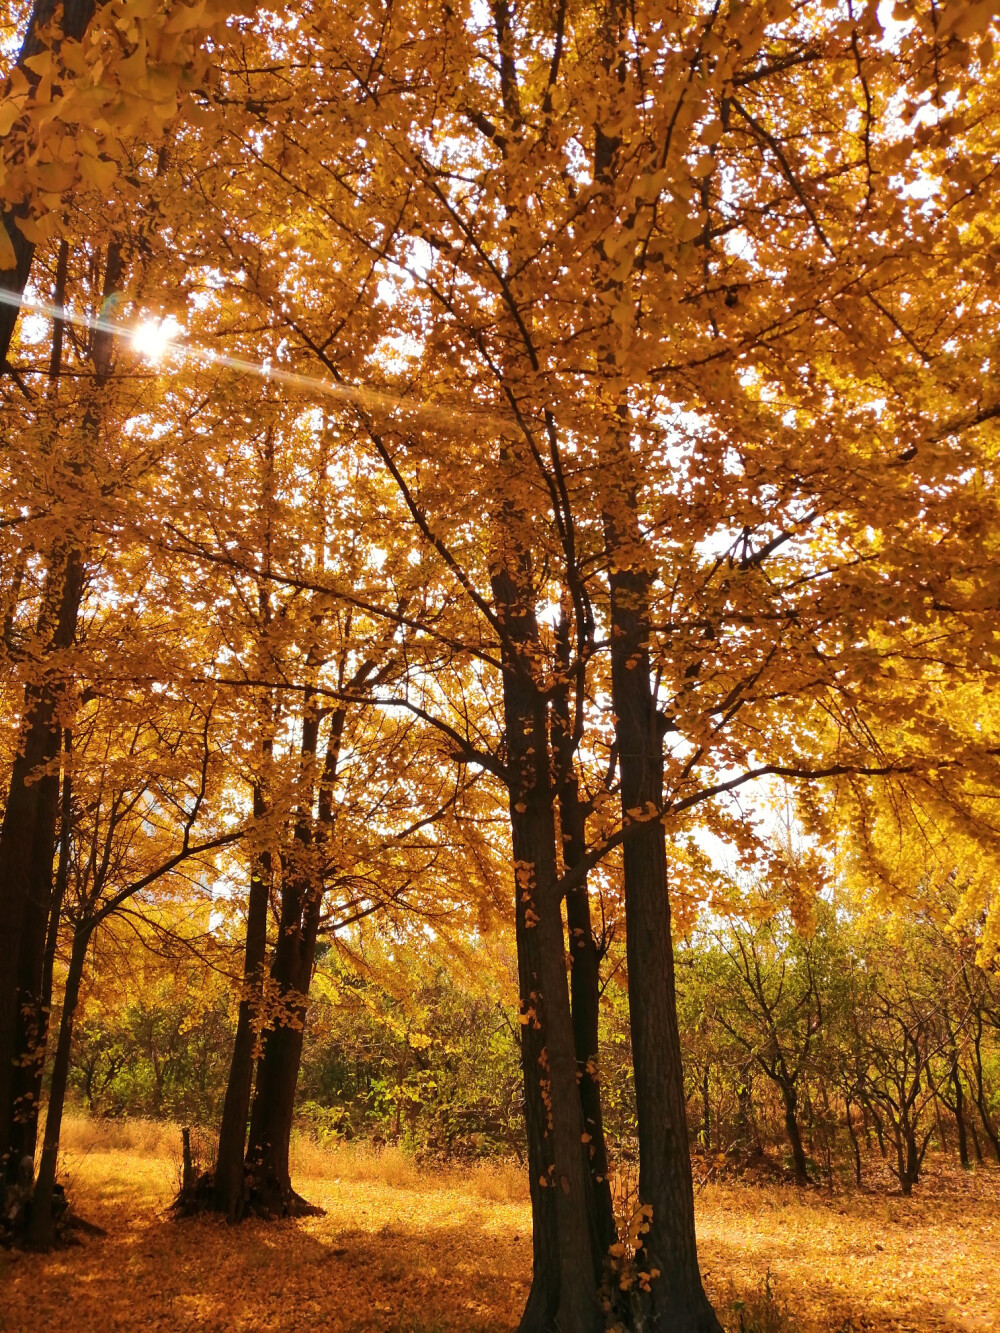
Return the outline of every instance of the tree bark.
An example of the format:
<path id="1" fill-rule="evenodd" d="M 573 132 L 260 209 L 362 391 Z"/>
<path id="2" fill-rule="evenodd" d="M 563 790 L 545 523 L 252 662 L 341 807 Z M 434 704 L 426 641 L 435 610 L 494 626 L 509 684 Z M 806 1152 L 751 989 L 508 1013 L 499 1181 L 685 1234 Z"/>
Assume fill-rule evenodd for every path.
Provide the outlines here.
<path id="1" fill-rule="evenodd" d="M 268 1215 L 283 1216 L 299 1211 L 301 1202 L 291 1187 L 289 1157 L 295 1097 L 302 1050 L 310 984 L 320 912 L 321 894 L 297 876 L 291 874 L 282 887 L 278 932 L 270 974 L 278 1010 L 274 1024 L 266 1032 L 258 1068 L 252 1108 L 247 1163 L 249 1199 L 253 1206 Z"/>
<path id="2" fill-rule="evenodd" d="M 70 680 L 59 658 L 74 644 L 85 579 L 84 553 L 78 536 L 70 535 L 52 552 L 37 634 L 44 648 L 39 678 L 26 685 L 20 748 L 12 767 L 8 799 L 0 835 L 0 1180 L 12 1184 L 25 1161 L 33 1160 L 37 1137 L 39 1064 L 44 1058 L 44 1008 L 46 939 L 51 908 L 59 786 L 57 763 L 62 734 L 60 710 Z M 95 389 L 101 389 L 110 375 L 113 336 L 107 328 L 95 331 L 91 350 Z M 104 300 L 116 289 L 121 275 L 120 247 L 115 242 L 108 246 L 103 285 Z M 85 449 L 92 445 L 99 427 L 99 417 L 93 399 L 84 414 L 82 433 Z M 86 465 L 86 457 L 69 458 L 70 472 L 81 472 Z"/>
<path id="3" fill-rule="evenodd" d="M 951 1107 L 956 1123 L 960 1162 L 963 1168 L 968 1169 L 970 1164 L 967 1129 L 964 1111 L 965 1105 L 965 1096 L 959 1066 L 957 1050 L 953 1047 L 950 1056 L 950 1065 L 949 1074 L 954 1094 L 954 1102 Z"/>
<path id="4" fill-rule="evenodd" d="M 250 879 L 245 945 L 243 987 L 221 1122 L 215 1167 L 214 1200 L 216 1209 L 235 1222 L 241 1216 L 245 1201 L 245 1155 L 253 1076 L 255 1037 L 254 1023 L 260 1008 L 267 938 L 267 921 L 271 873 L 271 853 L 263 850 L 255 860 Z M 259 820 L 264 814 L 263 793 L 258 783 L 254 789 L 254 814 Z"/>
<path id="5" fill-rule="evenodd" d="M 786 1135 L 790 1146 L 796 1183 L 803 1185 L 808 1184 L 809 1180 L 807 1161 L 797 1114 L 797 1094 L 795 1086 L 790 1082 L 781 1082 L 781 1088 Z"/>
<path id="6" fill-rule="evenodd" d="M 658 1273 L 641 1299 L 651 1325 L 681 1333 L 720 1333 L 720 1326 L 703 1288 L 697 1256 L 692 1179 L 681 1051 L 677 1018 L 664 824 L 662 820 L 663 780 L 662 733 L 651 681 L 650 644 L 650 577 L 642 565 L 641 538 L 628 468 L 627 445 L 623 440 L 621 489 L 604 516 L 610 587 L 612 697 L 616 720 L 623 820 L 628 827 L 623 846 L 627 966 L 640 1159 L 639 1200 L 650 1212 L 638 1259 L 644 1272 Z"/>
<path id="7" fill-rule="evenodd" d="M 609 1166 L 602 1115 L 599 1061 L 600 956 L 592 925 L 589 886 L 585 877 L 566 892 L 566 913 L 569 938 L 571 1007 L 580 1102 L 588 1148 L 591 1189 L 590 1207 L 593 1245 L 599 1281 L 606 1275 L 608 1250 L 618 1240 L 609 1175 Z M 559 779 L 558 803 L 564 865 L 568 871 L 582 864 L 586 851 L 585 813 L 573 767 L 573 736 L 566 688 L 555 693 L 552 706 L 552 750 Z M 566 620 L 559 625 L 560 665 L 568 670 L 569 652 Z"/>
<path id="8" fill-rule="evenodd" d="M 25 61 L 43 50 L 43 43 L 38 34 L 50 25 L 58 9 L 62 8 L 62 31 L 64 36 L 76 39 L 83 38 L 96 9 L 95 0 L 35 0 L 15 68 L 22 72 L 32 87 L 37 87 L 40 77 L 25 66 Z M 29 201 L 21 201 L 0 213 L 14 252 L 15 264 L 12 269 L 0 270 L 0 290 L 20 301 L 27 284 L 35 252 L 35 244 L 27 239 L 17 224 L 28 215 Z M 4 300 L 0 305 L 0 375 L 8 366 L 8 354 L 19 312 L 19 305 Z"/>
<path id="9" fill-rule="evenodd" d="M 90 926 L 82 924 L 75 929 L 65 987 L 59 1031 L 53 1062 L 42 1149 L 33 1193 L 29 1230 L 29 1242 L 34 1248 L 47 1249 L 55 1242 L 54 1196 L 61 1126 L 70 1066 L 73 1028 L 86 956 L 91 934 Z"/>
<path id="10" fill-rule="evenodd" d="M 46 944 L 51 906 L 59 790 L 58 761 L 62 735 L 59 713 L 64 683 L 53 670 L 26 687 L 21 746 L 12 766 L 8 797 L 0 834 L 0 1156 L 7 1185 L 15 1183 L 23 1160 L 34 1157 L 37 1132 L 39 1072 L 44 1056 L 44 1004 Z M 70 549 L 54 560 L 48 576 L 42 629 L 49 620 L 47 655 L 69 649 L 74 639 L 85 574 L 79 552 Z"/>
<path id="11" fill-rule="evenodd" d="M 555 1330 L 595 1333 L 605 1324 L 597 1299 L 596 1275 L 600 1260 L 594 1251 L 589 1200 L 592 1196 L 577 1075 L 577 1056 L 569 995 L 561 905 L 556 885 L 554 792 L 550 783 L 548 709 L 531 676 L 531 649 L 538 639 L 528 580 L 518 577 L 524 559 L 514 552 L 492 575 L 494 599 L 504 630 L 502 678 L 508 766 L 510 770 L 509 807 L 513 845 L 517 911 L 522 1028 L 532 1030 L 522 1047 L 535 1243 L 533 1281 L 520 1326 L 521 1333 L 551 1333 Z"/>

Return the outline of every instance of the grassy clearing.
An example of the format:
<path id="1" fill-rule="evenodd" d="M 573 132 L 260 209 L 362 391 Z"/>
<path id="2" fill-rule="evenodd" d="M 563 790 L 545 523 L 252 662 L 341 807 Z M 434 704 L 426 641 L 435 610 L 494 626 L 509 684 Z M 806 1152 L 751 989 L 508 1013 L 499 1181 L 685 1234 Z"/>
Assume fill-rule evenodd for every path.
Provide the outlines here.
<path id="1" fill-rule="evenodd" d="M 146 1329 L 174 1333 L 288 1333 L 320 1327 L 333 1333 L 504 1333 L 515 1328 L 530 1270 L 530 1218 L 520 1173 L 511 1165 L 422 1172 L 399 1151 L 351 1144 L 328 1150 L 306 1140 L 297 1143 L 297 1184 L 305 1196 L 328 1210 L 325 1217 L 270 1225 L 254 1221 L 234 1230 L 211 1218 L 176 1223 L 164 1214 L 176 1185 L 180 1136 L 174 1127 L 134 1121 L 102 1126 L 75 1120 L 67 1127 L 65 1166 L 79 1211 L 108 1229 L 109 1237 L 48 1256 L 0 1255 L 0 1330 L 4 1333 L 94 1333 Z M 913 1201 L 873 1194 L 826 1195 L 773 1186 L 709 1185 L 698 1193 L 701 1254 L 710 1291 L 733 1333 L 925 1333 L 983 1333 L 1000 1328 L 1000 1171 L 988 1168 L 968 1177 L 934 1166 Z"/>

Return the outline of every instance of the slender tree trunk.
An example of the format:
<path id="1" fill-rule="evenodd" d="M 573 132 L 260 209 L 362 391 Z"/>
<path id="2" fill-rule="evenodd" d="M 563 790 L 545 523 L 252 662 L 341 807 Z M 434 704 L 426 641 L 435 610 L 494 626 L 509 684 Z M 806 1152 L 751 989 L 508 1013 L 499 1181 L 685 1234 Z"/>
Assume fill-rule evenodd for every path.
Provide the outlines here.
<path id="1" fill-rule="evenodd" d="M 75 929 L 65 987 L 59 1030 L 53 1062 L 42 1149 L 33 1195 L 29 1229 L 29 1241 L 34 1248 L 49 1249 L 55 1240 L 54 1198 L 61 1127 L 70 1066 L 73 1028 L 91 929 L 82 923 Z"/>
<path id="2" fill-rule="evenodd" d="M 664 824 L 662 820 L 663 780 L 662 731 L 650 677 L 650 575 L 644 570 L 642 546 L 627 456 L 627 442 L 623 440 L 619 462 L 623 473 L 616 507 L 605 511 L 604 522 L 610 569 L 612 699 L 616 717 L 622 810 L 627 832 L 623 847 L 628 982 L 640 1160 L 639 1199 L 650 1212 L 639 1259 L 645 1272 L 658 1272 L 644 1301 L 652 1325 L 680 1333 L 719 1333 L 720 1326 L 703 1289 L 696 1248 L 693 1189 L 676 1003 Z"/>
<path id="3" fill-rule="evenodd" d="M 39 1070 L 44 1057 L 44 1006 L 46 942 L 52 899 L 54 858 L 60 787 L 57 767 L 62 734 L 59 713 L 63 684 L 55 675 L 27 687 L 21 748 L 13 763 L 6 807 L 0 833 L 0 1152 L 8 1185 L 16 1181 L 25 1159 L 33 1159 L 37 1133 Z M 70 550 L 54 562 L 49 574 L 44 617 L 52 620 L 50 651 L 66 650 L 73 642 L 83 587 L 83 565 L 77 552 Z"/>
<path id="4" fill-rule="evenodd" d="M 803 1145 L 797 1114 L 797 1096 L 795 1086 L 789 1082 L 781 1083 L 785 1129 L 791 1151 L 795 1181 L 801 1185 L 808 1184 L 809 1179 L 807 1161 Z"/>
<path id="5" fill-rule="evenodd" d="M 855 1169 L 856 1183 L 859 1189 L 862 1185 L 862 1164 L 858 1137 L 853 1123 L 852 1104 L 849 1098 L 845 1103 L 846 1123 L 852 1146 Z"/>
<path id="6" fill-rule="evenodd" d="M 40 76 L 24 65 L 26 60 L 40 53 L 44 48 L 40 32 L 49 29 L 57 10 L 62 8 L 62 32 L 65 36 L 78 39 L 84 35 L 96 9 L 95 0 L 35 0 L 16 65 L 34 89 L 40 81 Z M 0 215 L 14 251 L 15 263 L 14 268 L 0 271 L 0 290 L 18 299 L 22 297 L 29 278 L 36 245 L 26 238 L 17 223 L 29 214 L 29 200 L 2 210 Z M 19 311 L 17 304 L 0 301 L 0 374 L 6 369 L 9 350 Z"/>
<path id="7" fill-rule="evenodd" d="M 618 1240 L 609 1175 L 609 1166 L 602 1115 L 599 1061 L 600 958 L 592 924 L 589 892 L 586 877 L 566 892 L 566 913 L 569 939 L 571 1004 L 579 1094 L 589 1156 L 591 1191 L 592 1242 L 598 1266 L 597 1278 L 604 1280 L 609 1249 Z M 558 802 L 564 864 L 568 871 L 581 865 L 586 852 L 585 815 L 573 766 L 573 736 L 566 689 L 556 693 L 552 706 L 552 749 L 559 777 Z M 560 664 L 568 670 L 569 652 L 567 621 L 561 620 L 559 628 Z"/>
<path id="8" fill-rule="evenodd" d="M 561 906 L 556 886 L 554 801 L 549 774 L 549 731 L 546 705 L 531 677 L 531 649 L 538 637 L 527 580 L 515 578 L 521 563 L 515 553 L 492 576 L 494 599 L 504 627 L 503 696 L 508 765 L 512 773 L 509 801 L 517 902 L 522 1024 L 526 1029 L 538 1022 L 541 1050 L 535 1040 L 524 1041 L 526 1127 L 529 1137 L 529 1158 L 547 1166 L 531 1184 L 536 1235 L 532 1289 L 520 1325 L 521 1333 L 572 1329 L 576 1333 L 596 1333 L 605 1324 L 598 1304 L 595 1275 L 601 1259 L 594 1252 L 589 1200 L 592 1194 L 577 1074 L 577 1055 L 570 1003 Z M 546 1109 L 540 1124 L 535 1107 L 536 1083 Z M 531 1145 L 540 1128 L 543 1132 L 542 1144 Z"/>
<path id="9" fill-rule="evenodd" d="M 245 946 L 243 987 L 217 1147 L 214 1184 L 214 1206 L 235 1222 L 242 1214 L 245 1198 L 245 1175 L 244 1164 L 251 1097 L 256 1039 L 254 1024 L 260 1008 L 266 951 L 271 861 L 271 852 L 263 851 L 256 857 L 250 880 Z M 265 813 L 261 787 L 254 788 L 254 812 L 259 819 Z"/>
<path id="10" fill-rule="evenodd" d="M 981 1166 L 984 1160 L 981 1144 L 974 1120 L 970 1118 L 968 1124 L 968 1128 L 972 1138 L 977 1163 Z"/>
<path id="11" fill-rule="evenodd" d="M 987 1100 L 982 1055 L 983 1022 L 981 1013 L 977 1010 L 975 1014 L 975 1026 L 973 1034 L 973 1070 L 975 1077 L 975 1100 L 980 1119 L 998 1162 L 1000 1164 L 1000 1135 L 992 1119 Z"/>
<path id="12" fill-rule="evenodd" d="M 956 1124 L 960 1162 L 963 1168 L 968 1169 L 971 1165 L 969 1156 L 967 1131 L 964 1111 L 965 1103 L 965 1095 L 959 1065 L 957 1050 L 953 1047 L 950 1057 L 950 1068 L 949 1072 L 954 1094 L 954 1103 L 951 1109 L 955 1118 Z"/>
<path id="13" fill-rule="evenodd" d="M 70 842 L 72 831 L 72 775 L 69 764 L 72 747 L 72 733 L 67 727 L 63 734 L 63 771 L 60 800 L 58 847 L 58 857 L 46 936 L 42 986 L 42 1009 L 47 1030 L 51 1005 L 54 965 L 57 948 L 61 912 L 69 875 Z"/>
<path id="14" fill-rule="evenodd" d="M 703 1147 L 706 1153 L 711 1151 L 711 1130 L 712 1126 L 710 1100 L 710 1068 L 707 1064 L 703 1069 L 702 1088 L 702 1128 L 701 1135 Z"/>

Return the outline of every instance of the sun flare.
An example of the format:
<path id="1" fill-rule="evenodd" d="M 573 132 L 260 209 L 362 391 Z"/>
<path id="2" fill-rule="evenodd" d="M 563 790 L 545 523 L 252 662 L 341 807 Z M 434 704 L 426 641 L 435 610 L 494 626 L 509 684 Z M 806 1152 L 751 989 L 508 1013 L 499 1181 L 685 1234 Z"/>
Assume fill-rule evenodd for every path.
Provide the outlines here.
<path id="1" fill-rule="evenodd" d="M 181 328 L 172 316 L 163 319 L 152 318 L 143 320 L 135 329 L 132 335 L 132 344 L 135 350 L 146 359 L 154 362 L 162 360 L 169 352 L 173 341 Z"/>

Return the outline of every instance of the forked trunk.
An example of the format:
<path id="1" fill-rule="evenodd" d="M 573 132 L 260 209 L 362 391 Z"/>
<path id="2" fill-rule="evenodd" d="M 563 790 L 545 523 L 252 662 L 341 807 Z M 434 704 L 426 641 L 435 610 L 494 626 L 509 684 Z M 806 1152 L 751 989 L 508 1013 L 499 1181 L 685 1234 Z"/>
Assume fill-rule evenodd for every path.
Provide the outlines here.
<path id="1" fill-rule="evenodd" d="M 522 1048 L 525 1077 L 525 1104 L 533 1209 L 535 1267 L 528 1302 L 520 1324 L 521 1333 L 598 1332 L 604 1322 L 598 1302 L 590 1201 L 592 1197 L 577 1076 L 577 1060 L 566 967 L 565 944 L 555 856 L 555 798 L 549 775 L 549 742 L 546 703 L 531 678 L 530 651 L 538 636 L 529 598 L 507 567 L 493 574 L 493 592 L 505 630 L 503 689 L 508 764 L 511 771 L 510 805 L 517 911 L 522 1027 L 532 1030 Z"/>
<path id="2" fill-rule="evenodd" d="M 600 956 L 593 929 L 588 885 L 585 877 L 566 891 L 566 914 L 569 939 L 571 1009 L 577 1065 L 577 1078 L 589 1160 L 591 1191 L 590 1207 L 592 1236 L 599 1281 L 605 1278 L 609 1248 L 618 1240 L 609 1175 L 609 1165 L 602 1116 L 599 1063 Z M 567 690 L 558 691 L 552 703 L 552 749 L 559 775 L 558 804 L 564 864 L 568 872 L 580 866 L 586 853 L 585 813 L 573 767 L 573 740 Z M 559 625 L 560 665 L 568 670 L 569 652 L 566 621 Z"/>
<path id="3" fill-rule="evenodd" d="M 266 947 L 271 858 L 269 852 L 262 852 L 256 860 L 250 882 L 245 946 L 243 988 L 220 1128 L 214 1179 L 214 1203 L 216 1209 L 235 1221 L 241 1216 L 246 1198 L 244 1165 L 253 1076 L 254 1050 L 256 1043 L 254 1024 L 260 1009 Z M 255 814 L 262 801 L 258 787 L 254 794 Z"/>

